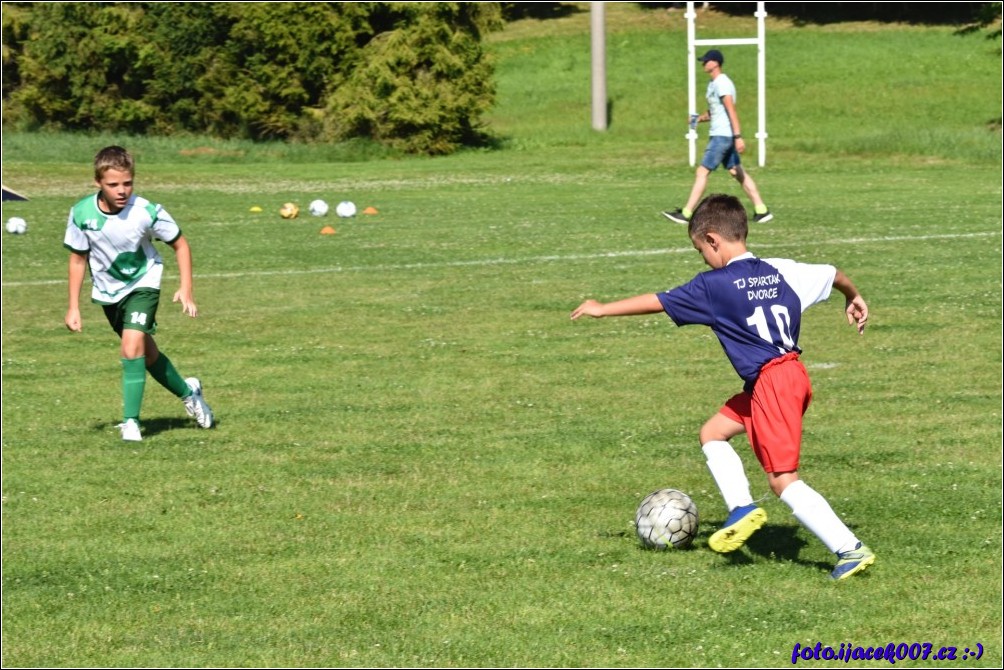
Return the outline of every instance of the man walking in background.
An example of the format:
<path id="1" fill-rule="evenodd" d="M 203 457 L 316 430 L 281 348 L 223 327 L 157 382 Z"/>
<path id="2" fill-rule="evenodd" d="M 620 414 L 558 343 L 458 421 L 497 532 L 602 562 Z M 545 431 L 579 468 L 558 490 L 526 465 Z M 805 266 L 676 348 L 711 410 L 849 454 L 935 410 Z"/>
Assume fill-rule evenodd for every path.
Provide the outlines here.
<path id="1" fill-rule="evenodd" d="M 740 155 L 746 148 L 736 107 L 736 89 L 734 83 L 722 70 L 724 58 L 720 50 L 712 49 L 697 59 L 703 63 L 704 70 L 711 78 L 706 91 L 708 109 L 697 117 L 696 122 L 710 122 L 709 142 L 701 163 L 696 170 L 695 180 L 689 199 L 683 208 L 661 212 L 669 220 L 685 225 L 689 223 L 694 209 L 705 191 L 710 173 L 720 165 L 724 166 L 739 183 L 754 205 L 754 214 L 750 219 L 755 223 L 768 223 L 773 217 L 760 195 L 756 183 L 740 164 Z"/>

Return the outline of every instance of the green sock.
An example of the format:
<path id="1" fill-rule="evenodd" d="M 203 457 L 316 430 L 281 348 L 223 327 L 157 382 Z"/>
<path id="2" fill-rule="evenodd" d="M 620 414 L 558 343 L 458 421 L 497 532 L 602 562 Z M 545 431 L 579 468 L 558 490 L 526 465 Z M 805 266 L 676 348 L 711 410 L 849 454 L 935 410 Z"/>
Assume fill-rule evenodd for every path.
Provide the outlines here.
<path id="1" fill-rule="evenodd" d="M 152 377 L 159 383 L 179 398 L 184 398 L 191 394 L 191 390 L 169 359 L 162 351 L 156 360 L 148 369 Z"/>
<path id="2" fill-rule="evenodd" d="M 122 367 L 123 415 L 124 419 L 139 419 L 144 392 L 146 376 L 145 356 L 133 359 L 121 359 Z"/>
<path id="3" fill-rule="evenodd" d="M 681 210 L 685 218 L 689 219 L 693 216 L 693 211 L 689 209 L 685 208 Z"/>
<path id="4" fill-rule="evenodd" d="M 756 214 L 764 214 L 768 212 L 768 207 L 764 204 L 762 205 L 756 206 L 755 205 L 754 210 Z"/>

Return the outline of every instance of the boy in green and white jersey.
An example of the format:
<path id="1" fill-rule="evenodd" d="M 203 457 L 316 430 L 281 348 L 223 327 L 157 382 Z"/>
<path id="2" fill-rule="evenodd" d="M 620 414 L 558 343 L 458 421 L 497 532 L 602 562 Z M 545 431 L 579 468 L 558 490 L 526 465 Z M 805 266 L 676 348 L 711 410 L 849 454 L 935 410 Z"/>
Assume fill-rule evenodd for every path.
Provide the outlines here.
<path id="1" fill-rule="evenodd" d="M 195 317 L 199 314 L 192 293 L 192 260 L 190 248 L 178 225 L 163 208 L 133 193 L 134 160 L 123 147 L 111 146 L 100 150 L 94 160 L 95 177 L 98 193 L 82 199 L 71 208 L 63 244 L 71 252 L 69 262 L 69 305 L 65 318 L 67 328 L 76 333 L 82 329 L 79 296 L 88 266 L 92 280 L 91 302 L 101 305 L 110 324 L 121 339 L 123 403 L 123 421 L 119 426 L 124 440 L 139 442 L 142 438 L 139 421 L 147 370 L 155 380 L 184 401 L 186 410 L 204 429 L 214 426 L 213 413 L 203 398 L 201 381 L 195 377 L 183 379 L 166 355 L 159 350 L 153 338 L 164 262 L 152 241 L 157 238 L 174 248 L 179 267 L 180 287 L 173 297 L 173 302 L 181 302 L 184 314 Z"/>

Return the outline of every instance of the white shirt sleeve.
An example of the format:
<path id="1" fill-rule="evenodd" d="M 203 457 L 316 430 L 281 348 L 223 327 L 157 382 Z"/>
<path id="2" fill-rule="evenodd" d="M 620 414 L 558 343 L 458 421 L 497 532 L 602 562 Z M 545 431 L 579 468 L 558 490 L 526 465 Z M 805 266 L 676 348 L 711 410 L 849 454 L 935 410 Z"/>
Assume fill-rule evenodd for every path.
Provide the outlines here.
<path id="1" fill-rule="evenodd" d="M 63 244 L 67 248 L 80 253 L 88 253 L 90 250 L 90 244 L 86 235 L 75 225 L 73 209 L 71 209 L 68 218 Z"/>
<path id="2" fill-rule="evenodd" d="M 766 262 L 778 269 L 784 280 L 796 293 L 800 298 L 802 312 L 812 305 L 827 300 L 830 295 L 836 273 L 835 266 L 824 264 L 811 264 L 801 263 L 788 259 L 762 259 Z"/>

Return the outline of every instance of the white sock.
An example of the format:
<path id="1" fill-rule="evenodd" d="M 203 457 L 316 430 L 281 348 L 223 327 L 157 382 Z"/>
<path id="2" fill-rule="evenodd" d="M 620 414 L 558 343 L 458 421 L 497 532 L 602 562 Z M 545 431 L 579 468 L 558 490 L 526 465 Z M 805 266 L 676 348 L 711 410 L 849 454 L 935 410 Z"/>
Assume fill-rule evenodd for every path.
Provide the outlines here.
<path id="1" fill-rule="evenodd" d="M 836 553 L 853 549 L 859 541 L 853 533 L 839 518 L 822 495 L 817 492 L 800 479 L 785 487 L 779 498 L 791 508 L 794 516 L 809 530 L 818 537 L 829 550 Z"/>
<path id="2" fill-rule="evenodd" d="M 707 465 L 721 493 L 730 512 L 737 507 L 748 505 L 753 502 L 750 490 L 750 486 L 741 460 L 729 443 L 725 441 L 709 441 L 701 447 L 707 459 Z"/>

